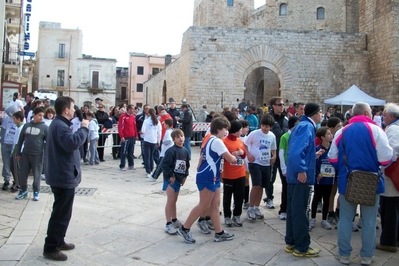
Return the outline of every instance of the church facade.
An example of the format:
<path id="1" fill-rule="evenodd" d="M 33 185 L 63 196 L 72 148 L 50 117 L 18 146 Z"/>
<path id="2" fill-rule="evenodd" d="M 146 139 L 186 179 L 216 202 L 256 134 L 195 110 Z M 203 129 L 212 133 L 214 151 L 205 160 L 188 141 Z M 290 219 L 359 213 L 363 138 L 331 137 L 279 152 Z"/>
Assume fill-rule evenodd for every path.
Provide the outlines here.
<path id="1" fill-rule="evenodd" d="M 173 97 L 176 101 L 185 98 L 196 111 L 204 104 L 208 104 L 208 110 L 218 111 L 224 106 L 237 106 L 241 99 L 251 100 L 258 106 L 268 103 L 271 97 L 278 95 L 291 102 L 314 102 L 323 103 L 323 100 L 339 94 L 354 84 L 373 96 L 398 103 L 399 31 L 399 22 L 398 17 L 399 3 L 394 0 L 379 1 L 375 0 L 266 0 L 264 6 L 254 9 L 254 0 L 195 0 L 193 25 L 183 35 L 180 58 L 144 84 L 149 104 L 156 105 Z"/>

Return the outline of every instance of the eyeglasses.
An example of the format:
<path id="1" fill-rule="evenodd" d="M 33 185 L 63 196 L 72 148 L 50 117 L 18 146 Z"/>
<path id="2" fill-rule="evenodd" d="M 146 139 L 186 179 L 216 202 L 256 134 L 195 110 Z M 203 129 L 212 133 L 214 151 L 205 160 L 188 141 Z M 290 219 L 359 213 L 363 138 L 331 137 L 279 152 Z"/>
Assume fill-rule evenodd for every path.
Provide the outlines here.
<path id="1" fill-rule="evenodd" d="M 284 106 L 284 103 L 280 103 L 278 104 L 274 104 L 277 106 Z"/>

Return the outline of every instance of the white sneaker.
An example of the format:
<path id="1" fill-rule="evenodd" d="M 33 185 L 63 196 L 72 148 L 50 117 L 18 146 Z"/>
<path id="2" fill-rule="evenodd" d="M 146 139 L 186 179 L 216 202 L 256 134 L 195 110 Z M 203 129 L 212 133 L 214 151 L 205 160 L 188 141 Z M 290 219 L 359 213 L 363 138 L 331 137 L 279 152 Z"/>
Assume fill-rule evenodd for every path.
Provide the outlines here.
<path id="1" fill-rule="evenodd" d="M 255 208 L 255 213 L 256 219 L 264 219 L 264 215 L 260 212 L 259 208 Z"/>
<path id="2" fill-rule="evenodd" d="M 279 218 L 281 220 L 286 220 L 287 218 L 287 214 L 285 212 L 281 212 L 283 213 L 280 213 Z"/>
<path id="3" fill-rule="evenodd" d="M 248 209 L 247 212 L 247 216 L 248 220 L 252 221 L 255 220 L 256 220 L 255 210 L 253 209 Z"/>
<path id="4" fill-rule="evenodd" d="M 273 204 L 273 200 L 270 200 L 266 203 L 266 207 L 269 209 L 274 209 L 275 207 L 274 202 Z"/>
<path id="5" fill-rule="evenodd" d="M 330 224 L 325 220 L 322 220 L 321 222 L 321 226 L 327 230 L 331 230 L 332 228 Z"/>
<path id="6" fill-rule="evenodd" d="M 170 225 L 165 225 L 165 232 L 167 232 L 167 233 L 172 235 L 177 234 L 177 229 L 172 225 L 174 224 L 168 224 Z"/>
<path id="7" fill-rule="evenodd" d="M 182 227 L 182 223 L 178 220 L 177 219 L 174 223 L 172 220 L 172 224 L 177 230 L 177 228 L 181 228 Z"/>
<path id="8" fill-rule="evenodd" d="M 41 180 L 46 180 L 45 175 L 46 174 L 41 174 Z"/>
<path id="9" fill-rule="evenodd" d="M 317 207 L 317 213 L 321 213 L 322 212 L 322 208 L 323 206 L 321 202 L 318 202 Z"/>
<path id="10" fill-rule="evenodd" d="M 147 174 L 147 178 L 151 181 L 155 182 L 158 180 L 154 178 L 151 174 Z"/>
<path id="11" fill-rule="evenodd" d="M 370 257 L 362 257 L 361 264 L 362 265 L 371 265 L 374 260 L 374 256 Z"/>
<path id="12" fill-rule="evenodd" d="M 314 228 L 316 223 L 316 219 L 314 218 L 315 219 L 310 219 L 309 224 L 309 231 L 310 231 Z"/>
<path id="13" fill-rule="evenodd" d="M 348 265 L 350 264 L 350 258 L 348 257 L 341 256 L 338 254 L 336 254 L 335 257 L 341 264 Z"/>

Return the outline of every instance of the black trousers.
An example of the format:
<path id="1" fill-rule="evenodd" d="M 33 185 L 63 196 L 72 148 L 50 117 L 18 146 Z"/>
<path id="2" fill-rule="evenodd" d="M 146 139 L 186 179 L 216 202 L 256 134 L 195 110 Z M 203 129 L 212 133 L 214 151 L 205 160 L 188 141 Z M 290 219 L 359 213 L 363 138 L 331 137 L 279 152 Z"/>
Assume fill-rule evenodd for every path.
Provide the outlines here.
<path id="1" fill-rule="evenodd" d="M 286 176 L 285 176 L 281 174 L 280 173 L 280 177 L 282 186 L 281 198 L 281 202 L 280 207 L 279 214 L 288 212 L 287 211 L 287 192 L 288 184 L 287 186 Z"/>
<path id="2" fill-rule="evenodd" d="M 245 176 L 237 179 L 223 179 L 223 205 L 224 217 L 231 217 L 232 213 L 231 210 L 231 201 L 232 195 L 234 200 L 234 205 L 233 216 L 240 216 L 242 213 L 242 208 L 245 192 Z"/>
<path id="3" fill-rule="evenodd" d="M 100 134 L 99 137 L 98 142 L 98 146 L 104 146 L 105 143 L 108 136 L 104 134 Z M 98 147 L 97 149 L 99 157 L 100 160 L 104 160 L 104 147 Z"/>
<path id="4" fill-rule="evenodd" d="M 68 189 L 51 186 L 51 189 L 54 195 L 53 209 L 49 220 L 47 232 L 47 236 L 45 239 L 44 252 L 55 252 L 59 246 L 65 243 L 64 239 L 71 218 L 74 199 L 75 193 L 75 188 Z"/>
<path id="5" fill-rule="evenodd" d="M 271 176 L 270 181 L 265 189 L 266 198 L 264 199 L 265 203 L 267 200 L 274 200 L 274 183 L 276 179 L 277 171 L 279 172 L 279 177 L 283 176 L 280 164 L 279 156 L 277 156 L 274 165 L 272 166 L 273 171 Z"/>
<path id="6" fill-rule="evenodd" d="M 317 206 L 319 202 L 323 202 L 322 216 L 322 220 L 326 220 L 327 218 L 328 211 L 329 205 L 329 198 L 331 193 L 332 187 L 332 185 L 323 185 L 315 184 L 314 187 L 314 194 L 311 206 L 311 218 L 316 218 L 317 208 Z"/>
<path id="7" fill-rule="evenodd" d="M 380 240 L 380 245 L 392 246 L 396 246 L 399 241 L 399 197 L 390 197 L 380 196 L 381 223 L 382 229 Z"/>

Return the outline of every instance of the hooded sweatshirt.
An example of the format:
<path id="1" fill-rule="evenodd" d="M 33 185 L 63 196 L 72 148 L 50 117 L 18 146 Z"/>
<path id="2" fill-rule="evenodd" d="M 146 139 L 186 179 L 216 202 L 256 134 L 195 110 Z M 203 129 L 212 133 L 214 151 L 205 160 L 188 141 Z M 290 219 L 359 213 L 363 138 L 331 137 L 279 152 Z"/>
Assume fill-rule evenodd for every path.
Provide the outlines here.
<path id="1" fill-rule="evenodd" d="M 38 123 L 34 123 L 33 120 L 24 125 L 21 131 L 18 142 L 18 147 L 22 147 L 24 144 L 23 152 L 20 148 L 17 153 L 17 156 L 21 156 L 22 152 L 29 155 L 43 155 L 47 133 L 48 127 L 43 121 Z"/>

